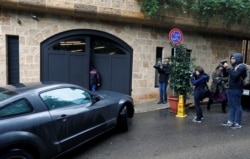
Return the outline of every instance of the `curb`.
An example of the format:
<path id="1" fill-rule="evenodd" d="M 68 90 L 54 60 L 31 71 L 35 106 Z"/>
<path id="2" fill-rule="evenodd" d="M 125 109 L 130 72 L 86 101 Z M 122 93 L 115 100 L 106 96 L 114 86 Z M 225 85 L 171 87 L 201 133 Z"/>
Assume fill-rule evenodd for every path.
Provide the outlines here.
<path id="1" fill-rule="evenodd" d="M 135 104 L 134 110 L 135 108 L 135 113 L 143 113 L 147 112 L 160 110 L 163 109 L 168 109 L 170 108 L 169 103 L 163 104 L 157 104 L 157 100 L 153 100 L 155 101 L 150 101 L 142 103 Z M 186 107 L 191 108 L 195 106 L 193 101 L 189 100 L 187 101 L 186 102 L 185 108 Z M 200 104 L 203 105 L 207 104 L 208 100 L 203 100 L 205 101 L 201 101 Z"/>
<path id="2" fill-rule="evenodd" d="M 164 109 L 170 108 L 169 107 L 169 103 L 163 104 L 157 104 L 158 101 L 156 100 L 152 100 L 154 101 L 150 101 L 142 103 L 135 104 L 134 110 L 135 108 L 135 113 L 142 113 L 146 112 L 159 110 Z"/>

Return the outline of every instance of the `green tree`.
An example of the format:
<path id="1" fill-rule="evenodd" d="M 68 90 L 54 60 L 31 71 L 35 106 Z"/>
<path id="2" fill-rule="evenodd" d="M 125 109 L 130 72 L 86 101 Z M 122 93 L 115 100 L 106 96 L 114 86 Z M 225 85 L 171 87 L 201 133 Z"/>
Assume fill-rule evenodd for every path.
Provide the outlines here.
<path id="1" fill-rule="evenodd" d="M 174 50 L 174 55 L 170 57 L 171 61 L 171 71 L 169 84 L 171 89 L 172 89 L 177 96 L 182 95 L 184 95 L 185 96 L 193 90 L 191 85 L 190 82 L 190 73 L 193 71 L 194 67 L 194 58 L 191 58 L 191 51 L 187 49 L 184 45 L 175 45 L 171 44 Z"/>

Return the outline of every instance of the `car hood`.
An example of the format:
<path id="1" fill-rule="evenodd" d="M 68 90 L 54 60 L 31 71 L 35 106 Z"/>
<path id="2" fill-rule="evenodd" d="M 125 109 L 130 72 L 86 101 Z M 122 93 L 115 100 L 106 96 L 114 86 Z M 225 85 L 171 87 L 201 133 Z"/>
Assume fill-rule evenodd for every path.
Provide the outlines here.
<path id="1" fill-rule="evenodd" d="M 123 99 L 130 99 L 132 98 L 128 95 L 122 93 L 111 91 L 103 90 L 99 90 L 94 93 L 100 96 L 104 99 L 114 100 L 115 101 Z"/>
<path id="2" fill-rule="evenodd" d="M 119 97 L 124 96 L 128 96 L 128 95 L 121 93 L 112 91 L 104 90 L 99 90 L 95 92 L 97 94 L 105 97 L 110 96 Z"/>

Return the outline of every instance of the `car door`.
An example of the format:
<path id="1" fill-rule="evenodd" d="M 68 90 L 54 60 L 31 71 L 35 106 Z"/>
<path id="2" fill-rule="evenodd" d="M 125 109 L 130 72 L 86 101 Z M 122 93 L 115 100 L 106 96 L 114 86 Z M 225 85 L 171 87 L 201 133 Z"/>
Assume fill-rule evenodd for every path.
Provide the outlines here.
<path id="1" fill-rule="evenodd" d="M 98 111 L 93 111 L 92 107 L 93 105 L 92 97 L 89 92 L 78 88 L 59 88 L 61 89 L 56 89 L 49 91 L 41 93 L 40 95 L 42 99 L 47 106 L 51 115 L 52 119 L 54 122 L 55 129 L 57 136 L 58 140 L 58 144 L 60 144 L 62 151 L 77 145 L 90 139 L 100 132 L 97 131 L 102 131 L 102 129 L 98 129 L 98 125 L 105 120 L 102 116 Z M 104 105 L 103 101 L 98 101 L 98 105 Z"/>
<path id="2" fill-rule="evenodd" d="M 95 128 L 97 133 L 98 132 L 102 132 L 107 130 L 108 129 L 112 128 L 116 125 L 117 119 L 117 114 L 118 116 L 117 109 L 117 104 L 116 104 L 112 102 L 106 101 L 108 100 L 104 98 L 106 97 L 101 97 L 101 99 L 96 102 L 92 105 L 88 107 L 89 111 L 94 112 L 95 116 L 93 119 L 92 117 L 93 123 L 96 123 Z"/>

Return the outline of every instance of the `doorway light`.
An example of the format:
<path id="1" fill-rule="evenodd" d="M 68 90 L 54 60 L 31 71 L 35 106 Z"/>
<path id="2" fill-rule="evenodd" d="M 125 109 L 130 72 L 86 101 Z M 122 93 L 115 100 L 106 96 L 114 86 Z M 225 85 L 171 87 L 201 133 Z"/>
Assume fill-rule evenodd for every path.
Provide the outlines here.
<path id="1" fill-rule="evenodd" d="M 79 49 L 77 50 L 71 50 L 71 52 L 83 52 L 83 49 Z"/>
<path id="2" fill-rule="evenodd" d="M 94 50 L 101 49 L 105 48 L 105 46 L 98 46 L 93 48 L 96 49 Z"/>
<path id="3" fill-rule="evenodd" d="M 80 41 L 64 41 L 60 42 L 60 45 L 84 45 L 87 43 Z"/>

